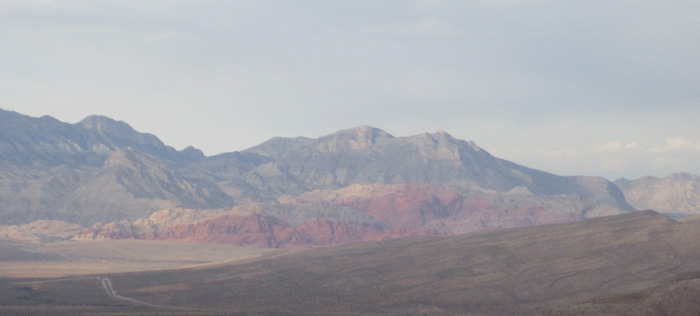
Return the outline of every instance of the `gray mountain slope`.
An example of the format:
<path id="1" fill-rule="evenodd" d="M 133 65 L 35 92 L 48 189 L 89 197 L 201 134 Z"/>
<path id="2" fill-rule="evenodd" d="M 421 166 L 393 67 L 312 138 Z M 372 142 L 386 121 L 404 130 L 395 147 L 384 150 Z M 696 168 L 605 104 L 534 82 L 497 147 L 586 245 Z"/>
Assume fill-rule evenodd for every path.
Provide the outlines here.
<path id="1" fill-rule="evenodd" d="M 395 137 L 376 128 L 363 126 L 315 139 L 302 138 L 288 139 L 278 138 L 244 151 L 275 159 L 274 167 L 307 190 L 320 189 L 336 189 L 352 184 L 382 183 L 386 184 L 409 183 L 422 183 L 444 185 L 461 190 L 465 194 L 475 191 L 495 193 L 507 193 L 514 190 L 538 197 L 556 197 L 563 195 L 586 200 L 588 210 L 595 208 L 597 203 L 624 211 L 634 211 L 633 207 L 626 203 L 622 193 L 612 182 L 600 177 L 580 176 L 564 177 L 525 167 L 495 157 L 473 143 L 456 139 L 442 131 L 432 134 L 425 134 L 409 137 Z"/>
<path id="2" fill-rule="evenodd" d="M 201 151 L 191 148 L 179 151 L 165 145 L 154 135 L 136 132 L 126 123 L 99 116 L 91 116 L 76 124 L 63 123 L 50 117 L 34 118 L 0 109 L 0 224 L 18 224 L 40 219 L 56 219 L 88 225 L 97 221 L 132 220 L 147 216 L 153 211 L 174 206 L 201 208 L 211 208 L 228 206 L 234 204 L 233 199 L 222 191 L 217 183 L 206 179 L 188 178 L 177 171 L 180 167 L 205 158 Z"/>
<path id="3" fill-rule="evenodd" d="M 171 147 L 165 145 L 154 135 L 137 132 L 126 123 L 101 116 L 91 116 L 76 124 L 64 123 L 48 116 L 37 118 L 28 117 L 14 112 L 0 110 L 0 160 L 24 167 L 40 169 L 64 165 L 79 167 L 87 166 L 100 167 L 111 153 L 118 149 L 131 148 L 157 157 L 166 160 L 181 163 L 187 163 L 201 159 L 205 156 L 200 151 L 190 148 L 179 152 Z"/>
<path id="4" fill-rule="evenodd" d="M 688 173 L 675 173 L 662 178 L 648 176 L 632 180 L 624 179 L 615 180 L 615 183 L 624 193 L 630 204 L 640 209 L 652 209 L 678 217 L 700 214 L 700 176 Z"/>
<path id="5" fill-rule="evenodd" d="M 172 207 L 207 209 L 221 208 L 252 201 L 273 202 L 283 195 L 297 195 L 314 190 L 339 189 L 355 184 L 393 184 L 414 183 L 450 187 L 466 197 L 481 197 L 507 210 L 536 204 L 552 212 L 566 212 L 576 214 L 580 218 L 633 211 L 616 185 L 600 177 L 563 177 L 525 167 L 495 157 L 471 142 L 456 139 L 444 132 L 406 137 L 395 137 L 379 129 L 363 126 L 314 139 L 308 138 L 276 138 L 244 151 L 205 157 L 202 152 L 193 148 L 178 151 L 164 144 L 154 135 L 137 132 L 126 123 L 99 116 L 91 116 L 76 124 L 63 123 L 50 117 L 34 118 L 0 109 L 0 224 L 18 224 L 40 219 L 57 219 L 88 225 L 100 221 L 133 220 L 146 217 L 155 210 Z M 309 214 L 301 214 L 293 218 L 309 218 Z"/>

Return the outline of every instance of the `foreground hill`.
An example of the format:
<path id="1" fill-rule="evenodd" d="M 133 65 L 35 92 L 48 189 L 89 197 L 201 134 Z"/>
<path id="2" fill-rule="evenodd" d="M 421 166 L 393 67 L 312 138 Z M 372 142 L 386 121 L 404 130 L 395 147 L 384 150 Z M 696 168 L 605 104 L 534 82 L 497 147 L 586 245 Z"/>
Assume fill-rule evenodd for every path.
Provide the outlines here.
<path id="1" fill-rule="evenodd" d="M 545 313 L 546 316 L 568 316 L 591 315 L 608 316 L 631 315 L 698 315 L 700 311 L 700 275 L 700 271 L 678 275 L 641 291 L 625 295 L 615 296 L 583 303 L 578 303 L 553 309 Z"/>
<path id="2" fill-rule="evenodd" d="M 207 157 L 194 148 L 178 151 L 164 144 L 153 135 L 136 132 L 128 124 L 93 115 L 76 124 L 63 123 L 49 117 L 33 118 L 0 109 L 0 224 L 18 225 L 40 220 L 57 220 L 92 227 L 79 238 L 136 238 L 218 242 L 274 247 L 326 245 L 342 242 L 376 240 L 422 234 L 442 236 L 490 229 L 576 221 L 594 217 L 636 211 L 626 201 L 618 186 L 602 178 L 586 176 L 564 177 L 525 167 L 495 157 L 473 143 L 456 139 L 443 131 L 407 137 L 395 137 L 376 128 L 362 126 L 318 138 L 276 138 L 247 150 Z M 184 209 L 187 216 L 167 219 L 168 214 L 175 216 L 183 212 L 160 212 L 173 209 Z M 181 218 L 192 218 L 192 222 L 183 222 Z"/>
<path id="3" fill-rule="evenodd" d="M 339 246 L 284 253 L 190 269 L 114 275 L 108 276 L 119 295 L 165 307 L 175 307 L 203 311 L 245 312 L 257 315 L 272 314 L 407 315 L 528 315 L 542 313 L 576 315 L 577 311 L 600 313 L 613 304 L 617 315 L 653 315 L 657 314 L 696 315 L 700 309 L 693 294 L 700 291 L 696 276 L 700 259 L 700 232 L 696 225 L 682 224 L 650 210 L 636 213 L 598 218 L 577 223 L 500 230 L 464 236 L 442 237 L 414 237 L 382 242 L 348 244 Z M 69 295 L 61 290 L 61 282 L 54 282 L 8 285 L 0 288 L 28 286 L 30 290 L 42 292 L 42 299 L 60 308 L 62 300 L 76 306 L 90 307 L 90 295 Z M 100 283 L 94 282 L 75 289 L 79 292 L 99 289 Z M 0 309 L 28 303 L 13 300 L 9 295 Z M 97 303 L 117 307 L 102 298 L 95 298 Z"/>
<path id="4" fill-rule="evenodd" d="M 688 173 L 675 173 L 662 178 L 648 176 L 633 180 L 621 179 L 615 181 L 615 183 L 624 193 L 628 202 L 639 209 L 653 209 L 676 216 L 680 216 L 696 215 L 700 214 L 700 176 Z"/>
<path id="5" fill-rule="evenodd" d="M 381 313 L 465 313 L 497 315 L 530 314 L 564 304 L 634 293 L 681 274 L 695 271 L 700 257 L 700 231 L 694 226 L 681 224 L 655 212 L 647 211 L 640 213 L 602 218 L 566 225 L 551 225 L 522 229 L 503 230 L 467 236 L 444 238 L 409 238 L 389 242 L 357 244 L 313 250 L 213 268 L 119 276 L 112 279 L 122 295 L 162 304 L 205 308 L 212 307 L 239 310 L 257 310 L 319 313 L 342 312 Z"/>

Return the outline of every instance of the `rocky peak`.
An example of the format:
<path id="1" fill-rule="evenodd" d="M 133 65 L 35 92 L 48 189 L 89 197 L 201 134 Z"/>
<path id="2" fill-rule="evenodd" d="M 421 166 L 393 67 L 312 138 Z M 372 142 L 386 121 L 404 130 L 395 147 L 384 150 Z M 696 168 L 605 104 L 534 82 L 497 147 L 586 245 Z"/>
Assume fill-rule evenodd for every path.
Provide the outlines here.
<path id="1" fill-rule="evenodd" d="M 432 134 L 425 134 L 427 135 L 433 139 L 437 140 L 448 141 L 455 140 L 455 138 L 451 135 L 445 131 L 441 129 L 439 129 L 439 130 Z"/>
<path id="2" fill-rule="evenodd" d="M 90 116 L 75 125 L 90 131 L 94 132 L 99 135 L 100 141 L 107 142 L 113 142 L 115 146 L 122 147 L 120 146 L 128 145 L 136 147 L 141 147 L 133 145 L 139 145 L 162 149 L 166 146 L 154 135 L 146 133 L 139 133 L 126 123 L 121 121 L 117 121 L 107 117 L 101 116 Z"/>
<path id="3" fill-rule="evenodd" d="M 347 130 L 339 132 L 335 134 L 349 134 L 353 135 L 358 139 L 369 139 L 373 140 L 379 138 L 393 138 L 393 136 L 386 132 L 380 129 L 369 126 L 364 125 L 360 126 Z"/>
<path id="4" fill-rule="evenodd" d="M 205 157 L 201 151 L 191 146 L 179 152 L 173 148 L 164 144 L 161 140 L 154 135 L 147 133 L 141 133 L 135 130 L 128 124 L 122 121 L 115 120 L 108 117 L 95 115 L 88 117 L 75 125 L 89 132 L 91 141 L 91 148 L 109 148 L 110 152 L 119 149 L 124 149 L 129 148 L 160 157 L 173 162 L 190 162 L 199 160 Z"/>
<path id="5" fill-rule="evenodd" d="M 189 161 L 194 161 L 202 159 L 206 157 L 202 151 L 192 146 L 188 146 L 188 147 L 184 149 L 179 152 L 182 157 Z"/>
<path id="6" fill-rule="evenodd" d="M 92 115 L 87 117 L 78 123 L 78 125 L 90 130 L 94 130 L 100 132 L 115 132 L 123 134 L 124 133 L 132 133 L 136 132 L 131 126 L 126 123 L 122 121 L 117 121 L 113 119 L 103 116 L 96 115 Z"/>
<path id="7" fill-rule="evenodd" d="M 427 139 L 437 144 L 450 145 L 456 147 L 461 147 L 465 146 L 477 152 L 484 152 L 484 150 L 478 146 L 472 141 L 465 142 L 452 136 L 452 135 L 441 129 L 433 133 L 425 133 L 416 137 Z"/>
<path id="8" fill-rule="evenodd" d="M 320 147 L 328 149 L 328 151 L 334 152 L 348 150 L 368 150 L 383 140 L 390 139 L 394 137 L 383 130 L 367 126 L 360 126 L 355 128 L 337 132 L 333 134 L 319 138 L 318 140 Z"/>

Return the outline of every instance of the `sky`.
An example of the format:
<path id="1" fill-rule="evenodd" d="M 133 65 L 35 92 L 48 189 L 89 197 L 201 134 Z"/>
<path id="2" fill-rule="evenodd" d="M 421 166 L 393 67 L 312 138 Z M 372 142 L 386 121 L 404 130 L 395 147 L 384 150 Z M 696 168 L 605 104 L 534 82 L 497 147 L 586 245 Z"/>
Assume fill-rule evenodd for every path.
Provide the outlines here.
<path id="1" fill-rule="evenodd" d="M 530 167 L 562 175 L 596 175 L 611 179 L 666 175 L 675 172 L 700 173 L 700 5 L 700 1 L 615 0 L 593 1 L 502 0 L 330 1 L 84 0 L 1 0 L 0 9 L 0 108 L 32 116 L 49 115 L 70 124 L 96 114 L 127 122 L 138 131 L 152 133 L 177 150 L 192 145 L 208 155 L 243 150 L 274 137 L 318 137 L 362 125 L 375 126 L 397 137 L 444 130 L 458 139 L 471 140 L 495 156 Z"/>

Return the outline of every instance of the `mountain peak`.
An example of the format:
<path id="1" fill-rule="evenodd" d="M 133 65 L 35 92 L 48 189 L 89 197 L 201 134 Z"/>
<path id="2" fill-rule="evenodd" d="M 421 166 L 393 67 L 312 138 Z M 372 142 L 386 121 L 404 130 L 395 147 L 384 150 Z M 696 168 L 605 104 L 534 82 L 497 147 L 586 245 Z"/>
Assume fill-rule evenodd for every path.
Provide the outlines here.
<path id="1" fill-rule="evenodd" d="M 421 134 L 414 136 L 419 138 L 428 139 L 434 142 L 441 142 L 453 140 L 455 139 L 449 134 L 445 131 L 441 129 L 439 129 L 439 130 L 433 133 L 425 132 Z M 408 137 L 411 138 L 413 137 Z"/>
<path id="2" fill-rule="evenodd" d="M 117 132 L 121 133 L 128 132 L 130 133 L 135 131 L 130 125 L 122 121 L 118 121 L 108 117 L 96 115 L 92 115 L 87 117 L 78 123 L 77 125 L 89 130 L 94 130 L 100 132 Z"/>
<path id="3" fill-rule="evenodd" d="M 357 139 L 369 139 L 373 140 L 379 138 L 393 138 L 394 136 L 378 128 L 373 127 L 365 125 L 361 125 L 351 129 L 340 131 L 332 135 L 344 135 L 353 136 Z"/>
<path id="4" fill-rule="evenodd" d="M 171 154 L 175 152 L 175 150 L 167 146 L 153 134 L 139 132 L 134 129 L 128 124 L 122 121 L 118 121 L 105 116 L 92 115 L 87 117 L 75 125 L 88 131 L 95 134 L 96 141 L 104 143 L 109 147 L 114 149 L 117 148 L 129 147 L 160 156 Z"/>
<path id="5" fill-rule="evenodd" d="M 433 133 L 430 133 L 426 132 L 417 136 L 422 137 L 424 137 L 436 142 L 440 142 L 456 140 L 455 138 L 444 130 L 440 129 Z"/>
<path id="6" fill-rule="evenodd" d="M 325 148 L 333 152 L 338 152 L 346 150 L 359 150 L 368 149 L 376 144 L 378 141 L 386 139 L 393 139 L 394 137 L 390 134 L 380 129 L 368 126 L 359 126 L 354 128 L 337 132 L 333 134 L 322 137 L 318 139 Z"/>
<path id="7" fill-rule="evenodd" d="M 453 137 L 445 131 L 446 130 L 440 129 L 434 133 L 434 135 L 442 137 L 451 138 Z"/>

